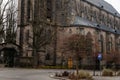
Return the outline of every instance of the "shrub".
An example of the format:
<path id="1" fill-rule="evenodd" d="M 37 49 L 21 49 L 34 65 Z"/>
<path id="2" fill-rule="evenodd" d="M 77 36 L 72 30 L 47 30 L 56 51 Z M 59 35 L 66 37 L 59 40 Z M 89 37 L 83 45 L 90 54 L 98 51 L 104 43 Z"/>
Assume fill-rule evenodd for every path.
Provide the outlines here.
<path id="1" fill-rule="evenodd" d="M 72 80 L 76 78 L 75 77 L 74 73 L 70 73 L 72 74 L 69 74 L 68 78 Z"/>
<path id="2" fill-rule="evenodd" d="M 118 71 L 117 76 L 120 76 L 120 71 Z"/>
<path id="3" fill-rule="evenodd" d="M 65 71 L 62 73 L 62 76 L 67 77 L 65 76 L 69 76 L 69 72 Z"/>
<path id="4" fill-rule="evenodd" d="M 82 70 L 81 69 L 78 73 L 78 78 L 80 79 L 84 79 L 93 80 L 93 79 L 89 72 Z M 74 74 L 76 78 L 77 74 L 77 73 L 75 72 Z"/>
<path id="5" fill-rule="evenodd" d="M 55 77 L 62 77 L 62 73 L 55 73 Z"/>
<path id="6" fill-rule="evenodd" d="M 104 69 L 102 72 L 102 76 L 113 76 L 113 71 L 110 69 Z"/>

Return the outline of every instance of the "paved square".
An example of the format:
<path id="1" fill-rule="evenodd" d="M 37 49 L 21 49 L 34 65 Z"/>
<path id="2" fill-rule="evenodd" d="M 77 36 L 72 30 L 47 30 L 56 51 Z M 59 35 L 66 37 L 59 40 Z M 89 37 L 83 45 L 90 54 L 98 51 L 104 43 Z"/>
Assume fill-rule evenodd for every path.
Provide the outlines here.
<path id="1" fill-rule="evenodd" d="M 53 69 L 54 70 L 44 69 L 25 69 L 11 68 L 0 68 L 0 80 L 56 80 L 58 79 L 54 79 L 50 77 L 50 75 L 56 72 L 62 72 L 66 70 L 59 70 Z M 120 77 L 106 77 L 94 76 L 94 78 L 93 76 L 94 80 L 120 80 Z M 94 73 L 92 71 L 88 71 L 92 74 Z M 68 71 L 75 71 L 73 70 L 67 70 Z M 99 72 L 96 72 L 96 74 L 99 74 Z"/>

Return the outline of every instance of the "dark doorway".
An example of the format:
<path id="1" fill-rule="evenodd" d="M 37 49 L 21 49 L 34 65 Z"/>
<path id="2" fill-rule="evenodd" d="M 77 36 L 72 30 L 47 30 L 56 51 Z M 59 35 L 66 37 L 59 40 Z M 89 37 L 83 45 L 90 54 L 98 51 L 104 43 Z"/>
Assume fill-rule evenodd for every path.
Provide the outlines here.
<path id="1" fill-rule="evenodd" d="M 15 63 L 15 62 L 14 58 L 15 60 L 16 50 L 13 48 L 5 48 L 2 50 L 4 54 L 3 55 L 3 56 L 5 67 L 14 67 Z"/>

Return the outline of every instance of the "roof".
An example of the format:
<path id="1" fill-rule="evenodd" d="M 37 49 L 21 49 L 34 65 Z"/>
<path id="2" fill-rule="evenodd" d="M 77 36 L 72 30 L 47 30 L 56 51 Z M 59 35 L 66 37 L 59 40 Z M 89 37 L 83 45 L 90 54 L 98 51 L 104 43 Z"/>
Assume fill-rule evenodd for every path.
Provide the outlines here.
<path id="1" fill-rule="evenodd" d="M 15 43 L 1 43 L 0 46 L 0 51 L 5 49 L 6 48 L 14 49 L 19 53 L 21 49 L 21 46 L 20 46 Z"/>
<path id="2" fill-rule="evenodd" d="M 73 20 L 73 24 L 70 25 L 74 26 L 78 26 L 82 25 L 88 27 L 95 28 L 106 31 L 111 32 L 116 34 L 120 34 L 120 30 L 116 30 L 112 28 L 108 27 L 104 25 L 93 22 L 89 21 L 78 16 L 76 16 L 74 22 Z"/>
<path id="3" fill-rule="evenodd" d="M 117 16 L 120 17 L 120 15 L 116 9 L 111 5 L 105 1 L 103 0 L 84 0 L 96 6 L 101 8 L 101 7 L 105 10 L 115 15 L 117 12 Z"/>

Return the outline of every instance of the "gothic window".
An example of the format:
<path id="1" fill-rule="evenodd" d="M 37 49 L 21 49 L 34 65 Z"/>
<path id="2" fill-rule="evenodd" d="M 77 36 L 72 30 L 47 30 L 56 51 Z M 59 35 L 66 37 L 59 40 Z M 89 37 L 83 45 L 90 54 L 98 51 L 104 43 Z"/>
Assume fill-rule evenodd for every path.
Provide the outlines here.
<path id="1" fill-rule="evenodd" d="M 47 0 L 47 18 L 51 20 L 52 14 L 52 1 L 51 0 Z"/>
<path id="2" fill-rule="evenodd" d="M 112 29 L 113 27 L 113 19 L 112 17 L 110 23 Z"/>
<path id="3" fill-rule="evenodd" d="M 86 7 L 86 17 L 89 21 L 89 9 L 90 8 Z"/>
<path id="4" fill-rule="evenodd" d="M 91 20 L 91 10 L 88 6 L 88 14 L 87 12 L 88 15 L 88 19 Z"/>
<path id="5" fill-rule="evenodd" d="M 106 24 L 104 22 L 106 21 L 104 19 L 105 17 L 103 13 L 101 16 L 101 23 L 104 24 Z"/>
<path id="6" fill-rule="evenodd" d="M 112 17 L 112 22 L 111 22 L 113 30 L 114 28 L 114 19 Z"/>
<path id="7" fill-rule="evenodd" d="M 89 41 L 85 41 L 87 42 L 87 49 L 85 49 L 89 52 L 87 52 L 90 56 L 92 52 L 92 40 L 93 42 L 92 37 L 92 35 L 89 31 L 86 36 Z"/>
<path id="8" fill-rule="evenodd" d="M 107 45 L 108 47 L 107 51 L 110 52 L 110 43 L 109 41 Z"/>
<path id="9" fill-rule="evenodd" d="M 107 24 L 109 28 L 110 26 L 110 18 L 108 16 Z"/>
<path id="10" fill-rule="evenodd" d="M 45 57 L 45 60 L 50 60 L 50 54 L 48 52 Z"/>
<path id="11" fill-rule="evenodd" d="M 116 21 L 116 26 L 118 30 L 119 27 L 119 23 L 120 22 Z"/>
<path id="12" fill-rule="evenodd" d="M 106 21 L 106 26 L 109 27 L 109 17 L 107 12 Z"/>
<path id="13" fill-rule="evenodd" d="M 99 41 L 98 39 L 99 45 L 99 52 L 103 53 L 104 49 L 103 51 L 104 48 L 103 45 L 104 47 L 103 43 L 104 45 L 103 40 L 104 42 L 103 37 L 102 35 L 99 35 Z"/>
<path id="14" fill-rule="evenodd" d="M 105 23 L 103 22 L 105 22 L 104 18 L 104 14 L 102 14 L 101 23 L 105 25 Z"/>
<path id="15" fill-rule="evenodd" d="M 87 8 L 88 7 L 84 6 L 84 17 L 86 20 L 87 16 Z"/>
<path id="16" fill-rule="evenodd" d="M 79 33 L 82 35 L 86 34 L 85 33 L 84 28 L 79 28 Z"/>
<path id="17" fill-rule="evenodd" d="M 112 18 L 111 21 L 111 26 L 114 30 L 114 26 L 113 22 L 114 22 Z"/>
<path id="18" fill-rule="evenodd" d="M 92 12 L 92 18 L 94 22 L 95 20 L 95 11 Z"/>
<path id="19" fill-rule="evenodd" d="M 76 32 L 79 34 L 84 35 L 85 34 L 84 29 L 85 28 L 78 28 L 80 27 L 76 28 Z"/>
<path id="20" fill-rule="evenodd" d="M 116 25 L 116 30 L 118 28 L 117 25 L 117 19 L 115 23 Z"/>
<path id="21" fill-rule="evenodd" d="M 111 18 L 109 18 L 109 24 L 108 22 L 110 29 L 111 27 Z"/>
<path id="22" fill-rule="evenodd" d="M 27 21 L 31 20 L 30 19 L 31 14 L 29 13 L 31 13 L 30 8 L 30 0 L 28 0 L 27 3 Z"/>
<path id="23" fill-rule="evenodd" d="M 94 21 L 94 12 L 95 11 L 91 10 L 91 20 Z"/>
<path id="24" fill-rule="evenodd" d="M 97 11 L 94 11 L 93 16 L 94 21 L 96 22 L 97 15 Z"/>
<path id="25" fill-rule="evenodd" d="M 26 42 L 29 43 L 29 34 L 30 34 L 28 29 L 26 32 Z"/>
<path id="26" fill-rule="evenodd" d="M 46 29 L 45 34 L 46 32 L 46 38 L 47 40 L 51 39 L 52 31 L 51 29 Z"/>
<path id="27" fill-rule="evenodd" d="M 100 23 L 101 21 L 101 15 L 102 15 L 99 11 L 98 15 L 99 13 L 98 17 L 99 15 L 98 19 L 99 18 L 98 22 Z"/>
<path id="28" fill-rule="evenodd" d="M 111 18 L 109 18 L 109 27 L 111 27 Z"/>
<path id="29" fill-rule="evenodd" d="M 89 9 L 89 13 L 90 21 L 92 21 L 92 9 Z"/>
<path id="30" fill-rule="evenodd" d="M 111 51 L 113 46 L 112 45 L 113 40 L 111 36 L 110 41 L 110 51 Z"/>
<path id="31" fill-rule="evenodd" d="M 99 18 L 100 16 L 100 20 L 99 20 L 101 23 L 102 19 L 102 15 L 104 15 L 100 13 Z"/>
<path id="32" fill-rule="evenodd" d="M 96 22 L 100 23 L 100 21 L 101 17 L 100 19 L 101 14 L 97 11 L 95 12 L 96 18 Z"/>
<path id="33" fill-rule="evenodd" d="M 84 6 L 81 2 L 80 7 L 80 16 L 83 17 L 84 11 Z"/>
<path id="34" fill-rule="evenodd" d="M 72 29 L 69 29 L 69 33 L 72 33 Z"/>
<path id="35" fill-rule="evenodd" d="M 115 27 L 117 30 L 117 20 L 115 20 Z"/>
<path id="36" fill-rule="evenodd" d="M 113 25 L 114 25 L 114 29 L 117 29 L 117 24 L 116 20 L 114 20 Z"/>
<path id="37" fill-rule="evenodd" d="M 119 40 L 118 47 L 120 53 L 120 38 Z"/>
<path id="38" fill-rule="evenodd" d="M 107 27 L 107 17 L 105 15 L 104 20 L 104 22 Z"/>
<path id="39" fill-rule="evenodd" d="M 119 51 L 119 43 L 120 45 L 119 39 L 116 38 L 115 45 L 116 51 Z"/>
<path id="40" fill-rule="evenodd" d="M 108 48 L 107 49 L 108 52 L 111 52 L 112 48 L 112 37 L 109 37 L 109 40 L 107 44 Z"/>

